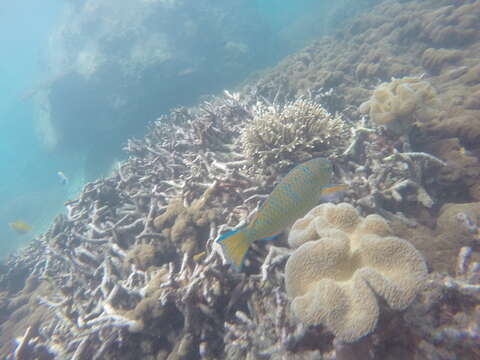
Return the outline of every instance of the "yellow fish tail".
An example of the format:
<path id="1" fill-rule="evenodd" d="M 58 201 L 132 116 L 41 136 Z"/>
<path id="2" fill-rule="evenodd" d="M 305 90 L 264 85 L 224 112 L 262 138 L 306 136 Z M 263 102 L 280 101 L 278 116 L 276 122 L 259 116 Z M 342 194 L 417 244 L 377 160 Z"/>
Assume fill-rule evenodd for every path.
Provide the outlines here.
<path id="1" fill-rule="evenodd" d="M 241 228 L 241 229 L 229 232 L 221 236 L 217 241 L 222 247 L 224 254 L 226 258 L 232 265 L 237 271 L 241 270 L 245 256 L 252 242 L 248 235 L 248 232 L 246 228 Z"/>

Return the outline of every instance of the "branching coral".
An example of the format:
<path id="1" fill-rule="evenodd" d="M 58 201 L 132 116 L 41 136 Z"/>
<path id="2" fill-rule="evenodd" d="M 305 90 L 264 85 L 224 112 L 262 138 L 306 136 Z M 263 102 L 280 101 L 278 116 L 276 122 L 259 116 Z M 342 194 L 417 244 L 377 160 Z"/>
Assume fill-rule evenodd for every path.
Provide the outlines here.
<path id="1" fill-rule="evenodd" d="M 382 129 L 366 127 L 366 121 L 361 121 L 353 131 L 352 142 L 343 154 L 342 163 L 338 162 L 337 167 L 342 175 L 342 181 L 348 185 L 347 196 L 352 203 L 370 211 L 375 211 L 388 218 L 395 217 L 392 213 L 404 212 L 409 204 L 416 204 L 430 209 L 436 201 L 431 185 L 434 181 L 432 175 L 445 166 L 445 162 L 426 152 L 410 152 L 411 146 L 407 137 L 401 137 L 397 140 L 386 135 Z M 407 150 L 403 152 L 396 150 L 398 148 Z M 427 192 L 427 184 L 430 185 Z"/>
<path id="2" fill-rule="evenodd" d="M 302 324 L 298 324 L 289 316 L 288 305 L 288 299 L 278 286 L 272 287 L 270 283 L 262 285 L 257 279 L 250 279 L 244 288 L 244 292 L 254 290 L 254 294 L 248 300 L 249 315 L 238 310 L 232 322 L 225 323 L 226 330 L 225 341 L 227 347 L 226 352 L 228 359 L 237 360 L 248 358 L 268 357 L 272 359 L 281 359 L 291 353 L 305 335 L 307 328 Z M 320 352 L 316 350 L 305 356 L 305 360 L 318 358 Z"/>
<path id="3" fill-rule="evenodd" d="M 452 276 L 443 276 L 439 274 L 433 274 L 430 279 L 428 287 L 418 298 L 407 311 L 404 318 L 409 327 L 410 336 L 415 338 L 417 342 L 417 351 L 422 359 L 473 359 L 478 358 L 480 351 L 478 339 L 480 338 L 480 309 L 478 305 L 480 300 L 480 264 L 474 260 L 474 256 L 479 254 L 468 247 L 464 247 L 458 252 L 456 274 Z"/>
<path id="4" fill-rule="evenodd" d="M 292 298 L 292 308 L 296 316 L 303 322 L 309 324 L 324 324 L 339 339 L 346 342 L 352 342 L 372 332 L 376 326 L 380 309 L 376 297 L 382 297 L 392 309 L 401 310 L 409 306 L 422 286 L 427 273 L 425 262 L 419 252 L 405 240 L 392 236 L 389 227 L 383 218 L 377 215 L 370 215 L 363 219 L 351 205 L 344 203 L 339 205 L 325 204 L 312 209 L 306 216 L 295 223 L 289 236 L 290 245 L 297 247 L 287 262 L 285 273 L 287 294 Z"/>
<path id="5" fill-rule="evenodd" d="M 262 103 L 257 103 L 252 122 L 244 129 L 241 139 L 243 150 L 247 158 L 255 165 L 255 169 L 259 171 L 266 170 L 270 167 L 282 170 L 300 162 L 304 161 L 314 156 L 320 156 L 327 157 L 342 151 L 346 145 L 347 136 L 350 127 L 338 114 L 334 116 L 330 114 L 320 105 L 305 99 L 298 99 L 283 106 L 272 105 L 268 106 Z"/>

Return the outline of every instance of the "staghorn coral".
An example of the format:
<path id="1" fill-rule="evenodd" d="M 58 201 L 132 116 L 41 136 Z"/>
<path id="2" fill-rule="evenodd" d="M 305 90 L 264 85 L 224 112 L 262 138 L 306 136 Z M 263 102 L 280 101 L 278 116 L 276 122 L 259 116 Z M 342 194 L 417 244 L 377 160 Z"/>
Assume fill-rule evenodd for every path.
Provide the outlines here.
<path id="1" fill-rule="evenodd" d="M 415 339 L 417 357 L 414 359 L 444 359 L 448 360 L 461 359 L 477 359 L 480 353 L 480 346 L 478 340 L 480 336 L 480 310 L 479 306 L 480 296 L 480 264 L 472 259 L 479 257 L 470 247 L 463 247 L 455 258 L 457 263 L 456 274 L 452 276 L 444 276 L 437 273 L 431 275 L 427 287 L 407 310 L 404 316 L 404 320 L 407 326 L 406 330 L 409 337 Z M 386 337 L 394 334 L 385 334 Z"/>
<path id="2" fill-rule="evenodd" d="M 402 310 L 409 306 L 422 286 L 427 273 L 425 262 L 419 252 L 405 240 L 392 236 L 389 227 L 383 218 L 372 214 L 363 219 L 351 205 L 344 203 L 338 205 L 324 204 L 312 209 L 306 216 L 295 223 L 289 236 L 289 244 L 296 248 L 286 264 L 285 276 L 287 293 L 292 300 L 292 310 L 302 322 L 309 324 L 324 324 L 340 341 L 353 342 L 375 330 L 380 310 L 376 296 L 382 297 L 393 310 Z"/>
<path id="3" fill-rule="evenodd" d="M 360 113 L 368 113 L 373 122 L 379 125 L 384 125 L 395 134 L 400 135 L 408 133 L 409 131 L 416 122 L 426 121 L 432 116 L 432 112 L 438 107 L 438 102 L 435 89 L 427 82 L 418 77 L 406 77 L 399 79 L 394 79 L 387 83 L 383 83 L 376 87 L 370 99 L 359 106 Z"/>
<path id="4" fill-rule="evenodd" d="M 271 167 L 279 170 L 283 170 L 293 165 L 306 160 L 314 156 L 321 156 L 326 157 L 339 153 L 346 145 L 346 140 L 350 127 L 338 114 L 334 116 L 329 113 L 320 105 L 306 99 L 298 99 L 283 106 L 272 105 L 268 106 L 262 103 L 258 103 L 251 123 L 247 125 L 242 134 L 241 139 L 244 154 L 255 167 L 256 171 L 264 171 Z"/>
<path id="5" fill-rule="evenodd" d="M 381 128 L 375 127 L 371 129 L 365 119 L 358 123 L 352 134 L 352 141 L 344 153 L 342 158 L 335 164 L 342 177 L 341 181 L 349 186 L 345 196 L 348 201 L 370 212 L 376 212 L 390 220 L 397 217 L 394 213 L 411 214 L 413 210 L 419 211 L 423 208 L 431 208 L 437 201 L 439 191 L 436 187 L 436 179 L 432 176 L 445 166 L 445 162 L 426 152 L 412 152 L 408 137 L 392 138 Z"/>
<path id="6" fill-rule="evenodd" d="M 280 286 L 261 282 L 257 279 L 250 278 L 243 287 L 244 291 L 254 291 L 247 301 L 249 311 L 248 315 L 241 311 L 236 311 L 233 321 L 225 323 L 226 332 L 225 336 L 226 352 L 227 358 L 232 360 L 266 358 L 280 360 L 288 356 L 294 359 L 294 350 L 305 334 L 307 329 L 302 323 L 298 324 L 291 317 L 288 308 L 288 300 L 284 292 L 280 291 Z M 315 359 L 319 357 L 321 351 L 315 350 L 304 354 L 298 359 Z"/>

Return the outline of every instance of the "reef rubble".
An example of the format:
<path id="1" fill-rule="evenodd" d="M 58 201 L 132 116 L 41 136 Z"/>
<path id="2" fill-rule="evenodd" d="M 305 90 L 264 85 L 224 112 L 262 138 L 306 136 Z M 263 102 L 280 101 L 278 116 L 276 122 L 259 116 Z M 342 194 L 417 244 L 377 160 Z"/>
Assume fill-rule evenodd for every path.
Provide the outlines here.
<path id="1" fill-rule="evenodd" d="M 332 39 L 324 39 L 271 70 L 273 74 L 303 62 L 302 78 L 315 82 L 305 69 L 322 67 L 320 84 L 296 84 L 298 76 L 277 77 L 265 73 L 260 81 L 237 92 L 226 91 L 190 108 L 177 108 L 152 122 L 144 139 L 130 139 L 124 146 L 129 159 L 119 163 L 112 175 L 86 184 L 78 197 L 66 203 L 66 213 L 57 217 L 47 232 L 8 259 L 0 269 L 0 352 L 6 359 L 149 359 L 153 360 L 208 359 L 360 359 L 480 359 L 479 333 L 480 295 L 480 214 L 475 173 L 480 166 L 474 155 L 461 150 L 461 144 L 475 145 L 463 131 L 470 125 L 461 125 L 458 132 L 444 131 L 449 110 L 438 109 L 438 115 L 421 123 L 410 117 L 401 132 L 390 131 L 357 110 L 379 83 L 390 81 L 389 76 L 413 76 L 424 66 L 432 72 L 425 78 L 438 92 L 440 100 L 449 94 L 447 74 L 462 63 L 473 62 L 476 34 L 460 32 L 471 19 L 467 13 L 479 10 L 478 3 L 448 1 L 416 3 L 390 0 L 382 2 L 370 15 L 350 23 L 333 44 Z M 382 217 L 392 235 L 409 241 L 423 258 L 429 271 L 424 284 L 400 311 L 393 311 L 378 297 L 379 314 L 375 329 L 355 341 L 337 338 L 322 324 L 305 325 L 295 316 L 285 289 L 286 264 L 294 256 L 284 236 L 273 242 L 257 242 L 250 249 L 243 272 L 236 272 L 226 264 L 216 241 L 220 234 L 249 222 L 277 182 L 299 159 L 289 155 L 289 146 L 300 146 L 302 158 L 328 155 L 335 166 L 336 180 L 349 188 L 339 197 L 363 218 Z M 389 54 L 377 54 L 368 44 L 383 36 L 396 38 L 401 49 L 408 34 L 420 28 L 428 47 L 451 46 L 435 27 L 448 25 L 449 31 L 463 41 L 466 48 L 457 53 L 429 51 L 426 45 L 412 47 L 419 63 L 410 68 L 405 57 L 387 63 Z M 281 112 L 290 111 L 294 103 L 295 117 L 316 113 L 328 129 L 341 129 L 343 137 L 330 136 L 327 150 L 318 145 L 325 128 L 310 126 L 310 132 L 294 131 L 287 133 L 281 119 L 294 119 Z M 372 63 L 347 69 L 343 61 L 327 75 L 335 54 L 355 53 L 354 43 L 365 44 L 361 50 Z M 476 82 L 473 70 L 462 72 L 464 87 Z M 413 10 L 430 23 L 424 26 L 408 14 Z M 393 10 L 400 14 L 392 26 L 385 20 Z M 463 109 L 457 102 L 454 108 L 469 111 L 476 105 L 470 98 Z M 452 163 L 446 146 L 465 162 Z M 325 65 L 319 59 L 325 51 L 332 54 Z M 265 137 L 249 136 L 257 126 Z M 282 154 L 284 162 L 278 167 L 276 154 Z M 270 135 L 284 133 L 272 142 Z M 255 148 L 263 150 L 252 158 Z M 434 8 L 439 17 L 430 16 Z M 278 116 L 278 124 L 269 120 Z M 304 141 L 316 146 L 302 146 Z M 355 29 L 358 35 L 348 38 Z"/>

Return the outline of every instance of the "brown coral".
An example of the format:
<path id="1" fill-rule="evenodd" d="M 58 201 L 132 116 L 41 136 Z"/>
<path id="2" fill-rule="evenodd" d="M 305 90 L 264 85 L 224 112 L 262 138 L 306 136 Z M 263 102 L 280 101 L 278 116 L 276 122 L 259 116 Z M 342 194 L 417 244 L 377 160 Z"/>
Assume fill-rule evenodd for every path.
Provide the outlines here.
<path id="1" fill-rule="evenodd" d="M 199 248 L 202 244 L 202 239 L 206 241 L 205 231 L 211 221 L 215 218 L 217 211 L 215 208 L 207 208 L 206 206 L 210 199 L 214 191 L 214 187 L 212 186 L 205 191 L 201 197 L 195 200 L 189 205 L 181 198 L 171 201 L 163 214 L 156 217 L 153 222 L 154 228 L 160 231 L 174 243 L 178 244 L 182 252 L 192 253 L 199 250 Z"/>
<path id="2" fill-rule="evenodd" d="M 407 77 L 400 79 L 394 79 L 388 83 L 383 83 L 376 87 L 370 99 L 362 104 L 359 108 L 360 112 L 369 114 L 371 119 L 379 125 L 384 125 L 393 132 L 398 135 L 408 133 L 414 123 L 427 120 L 431 117 L 433 112 L 438 108 L 438 101 L 435 90 L 428 82 L 424 81 L 417 77 Z"/>
<path id="3" fill-rule="evenodd" d="M 466 192 L 475 200 L 480 200 L 480 194 L 477 194 L 475 189 L 480 183 L 480 163 L 477 158 L 470 153 L 462 146 L 457 138 L 449 138 L 430 142 L 424 146 L 423 150 L 433 154 L 446 161 L 446 166 L 441 169 L 438 178 L 439 182 L 452 185 L 452 190 L 443 196 L 448 201 Z"/>
<path id="4" fill-rule="evenodd" d="M 136 265 L 140 270 L 146 271 L 150 267 L 156 265 L 161 265 L 156 258 L 156 254 L 157 250 L 155 246 L 151 244 L 136 244 L 128 251 L 125 260 L 125 265 L 132 263 Z"/>
<path id="5" fill-rule="evenodd" d="M 428 14 L 424 18 L 425 24 L 424 29 L 424 33 L 436 46 L 458 46 L 466 43 L 474 39 L 478 31 L 478 21 L 480 14 L 480 7 L 477 1 L 473 3 L 465 4 L 460 6 L 448 5 L 441 8 Z"/>
<path id="6" fill-rule="evenodd" d="M 480 217 L 480 205 L 479 201 L 474 203 L 456 204 L 445 204 L 440 210 L 440 216 L 438 217 L 436 230 L 439 236 L 449 236 L 451 240 L 459 244 L 457 251 L 463 246 L 473 245 L 471 243 L 478 239 L 480 234 L 475 233 L 475 225 Z M 469 228 L 469 223 L 471 223 L 472 229 Z"/>
<path id="7" fill-rule="evenodd" d="M 424 67 L 431 71 L 432 74 L 437 74 L 441 72 L 442 68 L 448 64 L 452 64 L 459 60 L 462 56 L 461 52 L 457 50 L 441 49 L 437 49 L 429 48 L 424 51 L 422 58 L 422 63 Z"/>

